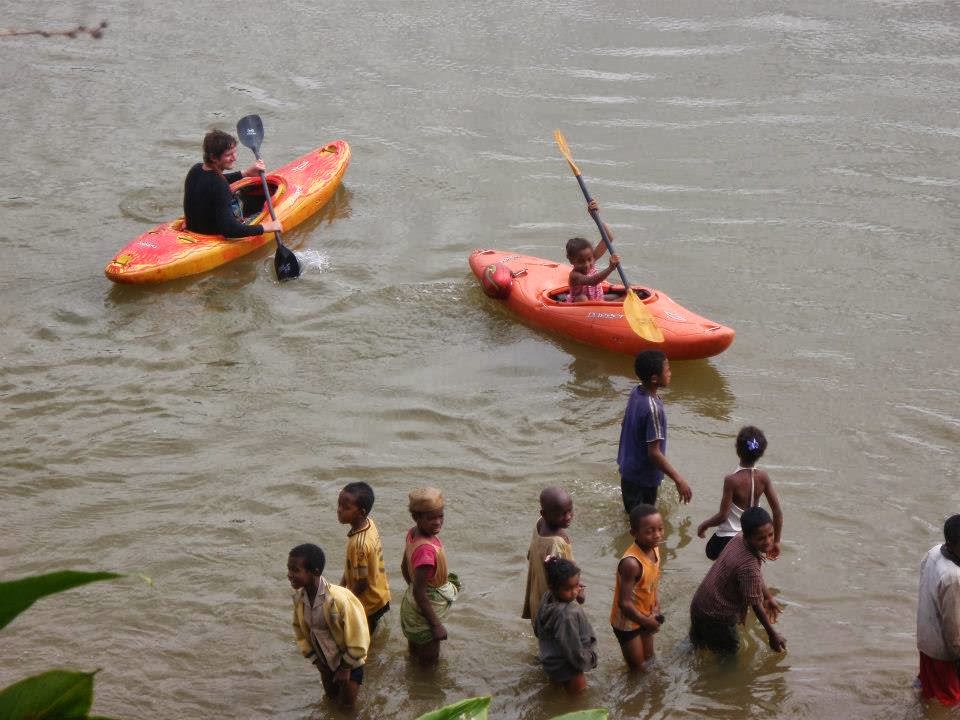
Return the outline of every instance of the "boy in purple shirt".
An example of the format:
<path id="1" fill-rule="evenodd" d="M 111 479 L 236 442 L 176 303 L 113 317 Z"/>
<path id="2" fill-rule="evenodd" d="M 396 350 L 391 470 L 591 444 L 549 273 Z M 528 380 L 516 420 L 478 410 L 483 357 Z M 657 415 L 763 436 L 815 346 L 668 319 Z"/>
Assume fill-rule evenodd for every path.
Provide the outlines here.
<path id="1" fill-rule="evenodd" d="M 625 410 L 619 443 L 618 460 L 624 509 L 629 514 L 634 506 L 643 503 L 655 506 L 659 487 L 665 473 L 675 482 L 681 501 L 688 504 L 692 497 L 692 491 L 687 483 L 666 458 L 666 440 L 667 424 L 663 403 L 657 392 L 658 388 L 668 386 L 671 378 L 670 363 L 663 352 L 655 350 L 645 350 L 635 357 L 635 372 L 641 383 L 631 393 Z"/>

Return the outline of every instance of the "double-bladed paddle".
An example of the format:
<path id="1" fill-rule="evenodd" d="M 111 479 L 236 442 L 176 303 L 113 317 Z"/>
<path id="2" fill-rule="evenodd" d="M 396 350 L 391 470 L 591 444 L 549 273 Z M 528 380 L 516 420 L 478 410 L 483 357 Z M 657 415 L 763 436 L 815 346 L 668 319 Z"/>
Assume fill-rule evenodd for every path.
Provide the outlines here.
<path id="1" fill-rule="evenodd" d="M 240 142 L 254 153 L 257 160 L 261 160 L 259 150 L 264 134 L 262 121 L 259 115 L 253 114 L 241 118 L 237 124 L 237 131 Z M 283 245 L 280 231 L 276 231 L 277 250 L 274 261 L 275 269 L 278 280 L 282 282 L 288 279 L 298 277 L 301 273 L 300 263 L 293 252 Z M 275 221 L 276 217 L 264 171 L 260 171 L 260 177 L 271 218 Z"/>
<path id="2" fill-rule="evenodd" d="M 651 342 L 660 343 L 664 341 L 664 337 L 651 312 L 636 294 L 628 282 L 620 264 L 617 268 L 620 277 L 625 287 L 626 294 L 624 300 L 624 314 L 632 330 L 639 336 Z M 574 162 L 568 145 L 561 131 L 557 129 L 554 134 L 554 138 L 561 152 L 567 161 L 577 180 L 588 205 L 592 199 L 582 178 L 580 170 Z M 612 243 L 600 218 L 598 211 L 589 211 L 598 228 L 602 239 L 611 255 L 615 254 Z"/>

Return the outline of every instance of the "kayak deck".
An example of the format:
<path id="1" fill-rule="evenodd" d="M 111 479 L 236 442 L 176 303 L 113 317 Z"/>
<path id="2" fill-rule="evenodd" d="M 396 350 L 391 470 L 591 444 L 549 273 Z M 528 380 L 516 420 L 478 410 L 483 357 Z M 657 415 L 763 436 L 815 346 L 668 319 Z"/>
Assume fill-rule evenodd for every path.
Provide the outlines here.
<path id="1" fill-rule="evenodd" d="M 159 283 L 207 271 L 247 254 L 273 241 L 274 233 L 234 239 L 192 232 L 185 229 L 183 217 L 159 225 L 143 234 L 121 249 L 105 268 L 105 275 L 114 282 L 140 284 Z M 283 224 L 284 232 L 291 230 L 321 209 L 329 200 L 339 186 L 351 158 L 351 150 L 346 141 L 339 140 L 314 150 L 265 175 L 277 217 Z M 270 218 L 259 178 L 244 178 L 230 185 L 232 190 L 241 194 L 245 223 L 258 224 Z"/>

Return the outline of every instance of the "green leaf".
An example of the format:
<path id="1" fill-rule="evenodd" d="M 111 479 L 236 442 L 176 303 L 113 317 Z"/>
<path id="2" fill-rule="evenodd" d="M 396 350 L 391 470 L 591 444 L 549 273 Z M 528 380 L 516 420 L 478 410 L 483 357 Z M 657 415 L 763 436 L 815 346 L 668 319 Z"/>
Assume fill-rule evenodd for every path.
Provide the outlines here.
<path id="1" fill-rule="evenodd" d="M 551 720 L 607 720 L 608 716 L 608 711 L 605 709 L 590 709 L 566 714 L 552 718 Z"/>
<path id="2" fill-rule="evenodd" d="M 0 717 L 9 720 L 69 720 L 85 718 L 91 707 L 93 696 L 93 678 L 95 673 L 89 673 L 61 670 L 52 670 L 20 681 L 0 691 Z"/>
<path id="3" fill-rule="evenodd" d="M 415 720 L 488 720 L 487 710 L 491 700 L 489 696 L 466 699 L 422 715 Z"/>
<path id="4" fill-rule="evenodd" d="M 45 596 L 67 590 L 77 586 L 97 581 L 118 578 L 123 575 L 106 572 L 59 571 L 48 574 L 28 577 L 13 581 L 0 582 L 0 628 L 6 627 L 14 618 L 29 607 L 37 600 Z"/>

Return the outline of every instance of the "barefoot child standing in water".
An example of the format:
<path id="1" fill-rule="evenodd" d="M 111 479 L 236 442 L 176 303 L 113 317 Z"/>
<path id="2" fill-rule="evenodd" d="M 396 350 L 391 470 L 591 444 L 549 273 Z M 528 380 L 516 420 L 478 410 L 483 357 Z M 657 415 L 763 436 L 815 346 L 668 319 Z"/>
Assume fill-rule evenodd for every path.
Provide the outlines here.
<path id="1" fill-rule="evenodd" d="M 580 580 L 580 569 L 569 560 L 549 556 L 545 563 L 549 589 L 542 598 L 534 622 L 534 631 L 539 641 L 539 658 L 551 681 L 562 683 L 567 690 L 574 693 L 582 691 L 586 686 L 585 672 L 597 667 L 597 642 L 595 634 L 578 598 L 583 595 Z"/>
<path id="2" fill-rule="evenodd" d="M 409 493 L 409 509 L 416 525 L 406 534 L 401 573 L 409 585 L 402 599 L 400 615 L 402 631 L 407 638 L 411 655 L 423 664 L 434 663 L 439 657 L 440 642 L 447 639 L 447 631 L 442 623 L 460 588 L 457 576 L 448 572 L 444 547 L 438 536 L 444 520 L 444 499 L 440 490 L 433 488 L 420 488 Z"/>
<path id="3" fill-rule="evenodd" d="M 741 518 L 742 532 L 733 538 L 712 566 L 693 597 L 690 607 L 691 624 L 690 639 L 695 647 L 705 647 L 720 655 L 732 655 L 738 653 L 740 642 L 736 625 L 744 623 L 748 607 L 752 609 L 768 635 L 770 647 L 778 653 L 786 649 L 786 642 L 772 627 L 781 609 L 770 593 L 764 582 L 761 571 L 762 558 L 772 548 L 774 533 L 773 522 L 766 510 L 757 506 L 746 509 Z"/>
<path id="4" fill-rule="evenodd" d="M 712 560 L 716 560 L 727 543 L 741 531 L 740 518 L 745 510 L 759 504 L 760 496 L 766 496 L 773 516 L 774 542 L 766 556 L 771 560 L 779 558 L 783 517 L 778 497 L 766 472 L 755 468 L 755 464 L 764 453 L 767 446 L 767 439 L 761 430 L 753 426 L 745 426 L 738 434 L 735 445 L 740 464 L 737 470 L 724 478 L 723 491 L 719 511 L 699 525 L 697 533 L 702 539 L 709 527 L 720 526 L 706 545 L 706 556 Z"/>
<path id="5" fill-rule="evenodd" d="M 659 487 L 665 473 L 673 480 L 682 502 L 687 503 L 692 499 L 692 492 L 688 484 L 667 459 L 666 452 L 667 422 L 663 404 L 657 389 L 669 386 L 671 375 L 670 364 L 664 353 L 657 350 L 644 350 L 635 357 L 634 369 L 640 383 L 631 393 L 624 413 L 617 460 L 621 476 L 621 487 L 624 509 L 629 514 L 635 505 L 641 503 L 656 505 Z"/>
<path id="6" fill-rule="evenodd" d="M 368 626 L 363 606 L 348 589 L 329 583 L 322 575 L 326 563 L 322 549 L 313 544 L 301 544 L 290 550 L 287 566 L 289 582 L 296 592 L 294 596 L 293 630 L 297 644 L 303 655 L 312 661 L 319 671 L 326 695 L 345 707 L 353 706 L 364 675 L 363 670 L 369 646 Z"/>
<path id="7" fill-rule="evenodd" d="M 344 574 L 341 584 L 351 590 L 364 606 L 371 636 L 375 630 L 380 619 L 390 608 L 390 593 L 386 575 L 380 535 L 377 526 L 369 516 L 374 502 L 374 493 L 370 485 L 364 482 L 353 482 L 346 485 L 338 496 L 337 515 L 339 522 L 352 526 L 348 534 Z"/>
<path id="8" fill-rule="evenodd" d="M 654 506 L 640 503 L 630 513 L 630 534 L 635 541 L 627 548 L 618 564 L 610 622 L 627 665 L 634 670 L 642 669 L 643 664 L 654 656 L 654 635 L 659 629 L 664 617 L 661 613 L 659 598 L 660 556 L 659 546 L 663 539 L 663 520 Z"/>
<path id="9" fill-rule="evenodd" d="M 548 588 L 546 572 L 544 564 L 546 557 L 552 556 L 573 561 L 573 556 L 571 542 L 566 530 L 571 525 L 573 514 L 573 499 L 566 491 L 558 487 L 547 487 L 540 493 L 540 518 L 536 524 L 527 554 L 528 570 L 524 604 L 521 617 L 533 621 L 536 617 L 541 599 Z M 582 594 L 577 600 L 583 602 Z"/>

